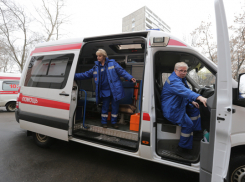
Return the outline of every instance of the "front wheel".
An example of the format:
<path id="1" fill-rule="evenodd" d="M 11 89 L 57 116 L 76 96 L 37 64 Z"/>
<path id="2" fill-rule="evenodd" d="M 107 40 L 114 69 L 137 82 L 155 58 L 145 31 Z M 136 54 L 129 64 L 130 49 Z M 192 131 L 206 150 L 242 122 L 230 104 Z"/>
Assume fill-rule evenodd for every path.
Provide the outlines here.
<path id="1" fill-rule="evenodd" d="M 230 165 L 230 170 L 229 168 L 231 182 L 245 182 L 245 154 L 239 154 L 237 155 L 236 155 L 231 158 Z"/>
<path id="2" fill-rule="evenodd" d="M 55 139 L 48 136 L 37 133 L 34 133 L 33 131 L 32 137 L 33 135 L 34 142 L 35 142 L 37 146 L 44 148 L 48 148 L 49 147 L 54 143 Z"/>
<path id="3" fill-rule="evenodd" d="M 7 111 L 10 112 L 14 112 L 16 107 L 16 102 L 9 102 L 6 106 Z"/>

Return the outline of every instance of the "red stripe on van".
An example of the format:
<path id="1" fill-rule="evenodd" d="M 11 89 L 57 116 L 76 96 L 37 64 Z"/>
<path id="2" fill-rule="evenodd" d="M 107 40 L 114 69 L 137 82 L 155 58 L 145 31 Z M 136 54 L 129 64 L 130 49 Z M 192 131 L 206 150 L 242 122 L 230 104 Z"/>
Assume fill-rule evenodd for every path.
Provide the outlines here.
<path id="1" fill-rule="evenodd" d="M 143 120 L 148 121 L 150 121 L 150 115 L 147 113 L 143 113 Z"/>
<path id="2" fill-rule="evenodd" d="M 78 43 L 76 44 L 72 44 L 64 45 L 54 46 L 46 47 L 36 48 L 33 52 L 32 50 L 31 55 L 35 53 L 46 52 L 57 51 L 68 50 L 77 49 L 81 49 L 82 43 Z"/>
<path id="3" fill-rule="evenodd" d="M 20 77 L 12 77 L 0 76 L 0 79 L 13 80 L 20 80 Z"/>
<path id="4" fill-rule="evenodd" d="M 0 91 L 0 94 L 18 94 L 18 91 Z"/>
<path id="5" fill-rule="evenodd" d="M 22 104 L 27 104 L 39 106 L 48 107 L 58 109 L 69 110 L 70 106 L 70 104 L 62 102 L 56 101 L 45 99 L 35 97 L 25 96 L 21 94 L 20 94 L 19 98 L 19 102 L 24 103 Z"/>
<path id="6" fill-rule="evenodd" d="M 186 45 L 176 40 L 172 39 L 170 39 L 168 45 L 175 46 L 183 46 L 188 47 Z"/>

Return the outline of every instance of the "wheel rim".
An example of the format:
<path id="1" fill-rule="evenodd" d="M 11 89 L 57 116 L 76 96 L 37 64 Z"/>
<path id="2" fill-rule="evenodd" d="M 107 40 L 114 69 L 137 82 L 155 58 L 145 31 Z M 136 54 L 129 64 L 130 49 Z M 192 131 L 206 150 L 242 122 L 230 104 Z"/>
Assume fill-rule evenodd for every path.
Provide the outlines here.
<path id="1" fill-rule="evenodd" d="M 47 141 L 48 137 L 45 135 L 43 135 L 36 133 L 36 137 L 38 141 L 43 143 Z"/>
<path id="2" fill-rule="evenodd" d="M 234 171 L 231 177 L 231 181 L 234 182 L 245 182 L 245 166 L 240 166 L 242 167 L 239 167 L 235 170 Z"/>
<path id="3" fill-rule="evenodd" d="M 14 111 L 16 107 L 16 104 L 15 103 L 11 103 L 8 105 L 8 109 L 11 111 Z"/>

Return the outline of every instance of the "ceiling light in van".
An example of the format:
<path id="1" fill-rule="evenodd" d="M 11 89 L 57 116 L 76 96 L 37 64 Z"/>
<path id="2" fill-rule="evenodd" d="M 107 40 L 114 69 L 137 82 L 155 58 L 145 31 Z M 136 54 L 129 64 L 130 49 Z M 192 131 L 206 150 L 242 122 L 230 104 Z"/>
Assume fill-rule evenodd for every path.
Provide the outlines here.
<path id="1" fill-rule="evenodd" d="M 141 44 L 131 44 L 127 45 L 118 45 L 118 47 L 120 50 L 127 49 L 142 49 L 142 48 Z"/>

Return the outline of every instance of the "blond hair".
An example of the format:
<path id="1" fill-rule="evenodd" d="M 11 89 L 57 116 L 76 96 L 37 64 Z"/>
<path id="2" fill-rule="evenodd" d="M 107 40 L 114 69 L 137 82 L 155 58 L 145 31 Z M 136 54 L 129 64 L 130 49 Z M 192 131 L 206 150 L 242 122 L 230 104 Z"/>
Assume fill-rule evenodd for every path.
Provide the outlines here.
<path id="1" fill-rule="evenodd" d="M 175 64 L 175 68 L 173 69 L 177 69 L 176 70 L 181 67 L 186 67 L 188 70 L 188 65 L 184 62 L 178 62 Z"/>
<path id="2" fill-rule="evenodd" d="M 107 54 L 105 50 L 103 49 L 98 49 L 96 53 L 97 57 L 99 55 L 104 55 L 102 56 L 107 57 Z"/>

